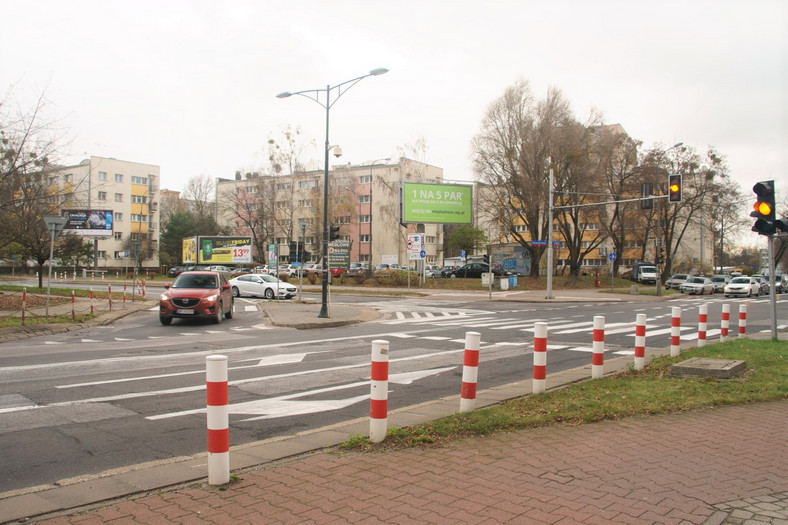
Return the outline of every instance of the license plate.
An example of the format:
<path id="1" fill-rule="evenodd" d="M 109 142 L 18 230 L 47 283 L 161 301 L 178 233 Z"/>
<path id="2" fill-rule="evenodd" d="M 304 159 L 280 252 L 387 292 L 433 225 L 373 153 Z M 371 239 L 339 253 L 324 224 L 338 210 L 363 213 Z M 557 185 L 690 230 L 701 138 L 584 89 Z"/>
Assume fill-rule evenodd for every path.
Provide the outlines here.
<path id="1" fill-rule="evenodd" d="M 193 310 L 195 309 L 177 309 L 176 312 L 177 314 L 186 315 L 193 315 L 195 311 Z"/>

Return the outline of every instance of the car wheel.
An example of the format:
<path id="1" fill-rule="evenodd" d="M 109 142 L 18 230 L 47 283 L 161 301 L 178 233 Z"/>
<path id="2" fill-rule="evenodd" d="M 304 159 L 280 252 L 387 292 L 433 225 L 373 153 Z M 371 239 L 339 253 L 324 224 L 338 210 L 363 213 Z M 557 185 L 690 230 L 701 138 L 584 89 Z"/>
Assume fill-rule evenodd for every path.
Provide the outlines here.
<path id="1" fill-rule="evenodd" d="M 223 304 L 220 300 L 215 310 L 215 314 L 213 320 L 214 324 L 219 324 L 221 323 L 224 316 L 223 308 Z"/>
<path id="2" fill-rule="evenodd" d="M 160 315 L 159 319 L 162 325 L 167 326 L 169 326 L 172 322 L 172 318 L 163 316 Z"/>
<path id="3" fill-rule="evenodd" d="M 752 289 L 749 289 L 748 292 L 747 297 L 752 297 Z"/>
<path id="4" fill-rule="evenodd" d="M 233 288 L 232 286 L 232 291 L 233 297 L 242 297 L 238 288 L 234 286 Z"/>
<path id="5" fill-rule="evenodd" d="M 234 301 L 235 300 L 231 299 L 230 306 L 228 310 L 223 316 L 227 319 L 232 319 L 234 311 Z"/>
<path id="6" fill-rule="evenodd" d="M 457 276 L 454 274 L 452 274 L 448 277 L 452 278 L 456 278 Z"/>
<path id="7" fill-rule="evenodd" d="M 271 300 L 274 299 L 274 292 L 272 288 L 267 288 L 264 293 L 264 297 L 267 299 Z"/>

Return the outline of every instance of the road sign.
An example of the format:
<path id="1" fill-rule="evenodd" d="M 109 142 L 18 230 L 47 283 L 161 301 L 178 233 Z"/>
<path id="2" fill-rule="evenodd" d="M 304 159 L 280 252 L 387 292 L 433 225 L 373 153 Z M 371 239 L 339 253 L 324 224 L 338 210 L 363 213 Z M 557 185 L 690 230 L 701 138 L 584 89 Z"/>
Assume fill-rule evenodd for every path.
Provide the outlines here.
<path id="1" fill-rule="evenodd" d="M 537 240 L 532 240 L 531 243 L 531 245 L 540 246 L 545 246 L 547 245 L 547 241 Z"/>
<path id="2" fill-rule="evenodd" d="M 608 257 L 610 261 L 615 261 L 616 259 L 616 254 L 611 252 Z"/>
<path id="3" fill-rule="evenodd" d="M 424 255 L 420 255 L 425 252 L 423 251 L 424 243 L 424 234 L 408 234 L 407 244 L 408 254 L 408 260 L 419 260 L 424 258 Z"/>
<path id="4" fill-rule="evenodd" d="M 465 250 L 461 250 L 460 255 L 461 258 L 464 259 L 466 258 L 466 252 Z"/>

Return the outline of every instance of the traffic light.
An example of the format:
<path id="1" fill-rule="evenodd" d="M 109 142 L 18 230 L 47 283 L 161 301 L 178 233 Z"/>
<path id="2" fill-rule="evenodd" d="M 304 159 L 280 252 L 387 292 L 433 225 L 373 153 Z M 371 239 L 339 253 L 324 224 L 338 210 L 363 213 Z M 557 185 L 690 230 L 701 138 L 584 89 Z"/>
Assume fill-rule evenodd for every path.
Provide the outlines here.
<path id="1" fill-rule="evenodd" d="M 682 174 L 670 174 L 668 184 L 668 202 L 673 203 L 678 203 L 682 201 Z"/>
<path id="2" fill-rule="evenodd" d="M 763 235 L 769 235 L 774 234 L 777 228 L 775 212 L 775 201 L 774 180 L 771 181 L 762 181 L 755 184 L 753 190 L 757 196 L 757 200 L 753 206 L 754 211 L 749 215 L 757 219 L 751 230 Z"/>
<path id="3" fill-rule="evenodd" d="M 340 226 L 336 226 L 332 225 L 330 227 L 330 233 L 329 240 L 332 241 L 336 240 L 340 238 L 340 232 L 339 234 Z"/>
<path id="4" fill-rule="evenodd" d="M 656 260 L 656 264 L 660 265 L 664 264 L 665 260 L 664 253 L 664 249 L 661 245 L 657 247 Z"/>

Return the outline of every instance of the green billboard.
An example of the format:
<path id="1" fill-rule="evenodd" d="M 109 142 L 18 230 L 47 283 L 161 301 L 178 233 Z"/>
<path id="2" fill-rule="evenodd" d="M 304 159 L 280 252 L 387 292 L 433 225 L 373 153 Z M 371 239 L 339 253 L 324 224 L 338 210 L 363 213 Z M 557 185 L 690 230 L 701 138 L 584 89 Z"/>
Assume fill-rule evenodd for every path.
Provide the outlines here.
<path id="1" fill-rule="evenodd" d="M 472 224 L 472 186 L 456 184 L 437 184 L 402 182 L 400 189 L 400 220 L 401 224 L 416 223 Z"/>

